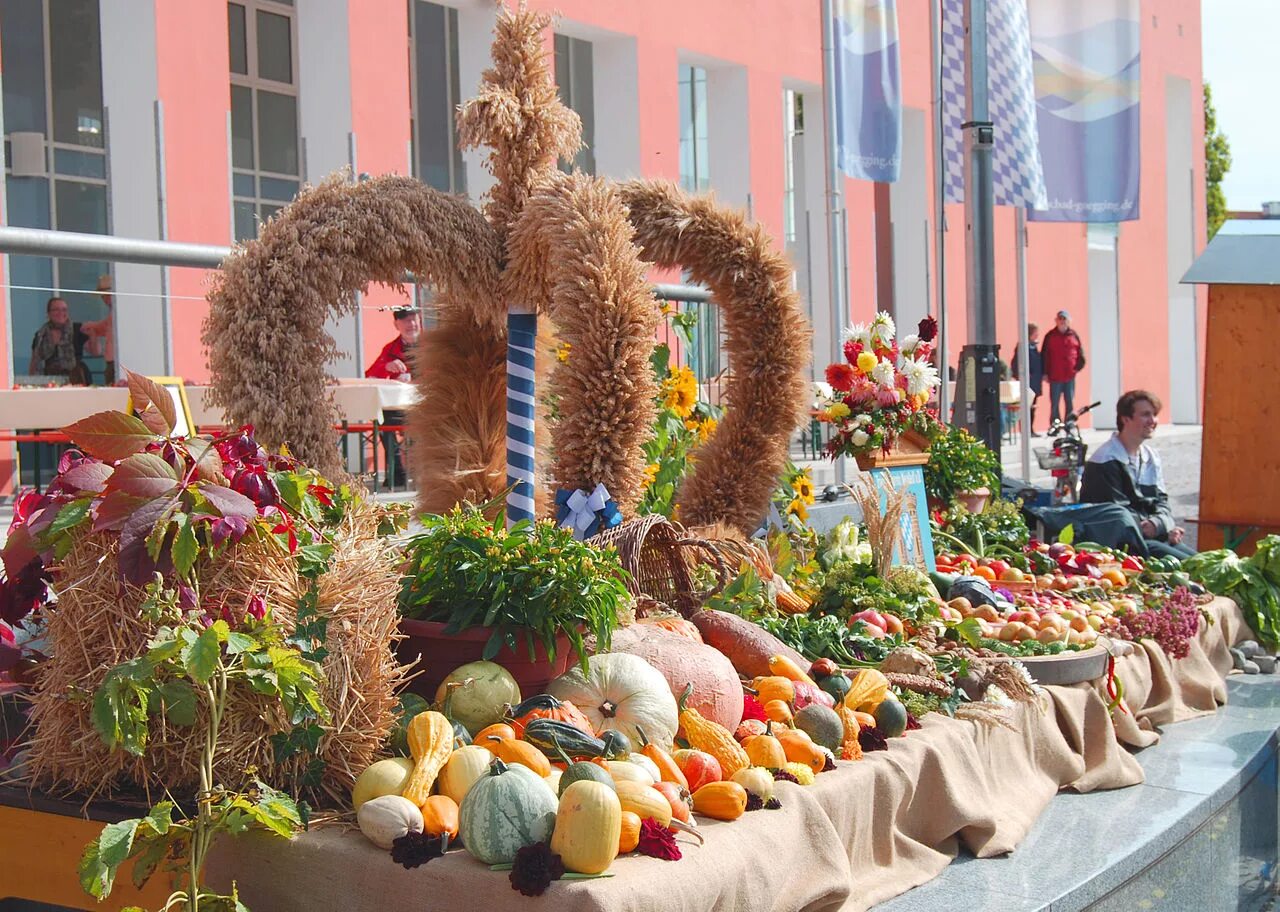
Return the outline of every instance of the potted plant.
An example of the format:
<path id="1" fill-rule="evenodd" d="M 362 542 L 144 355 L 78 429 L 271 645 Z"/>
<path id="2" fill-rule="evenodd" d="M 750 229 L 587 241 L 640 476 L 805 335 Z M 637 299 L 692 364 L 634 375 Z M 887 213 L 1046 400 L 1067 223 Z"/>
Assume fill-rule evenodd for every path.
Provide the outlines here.
<path id="1" fill-rule="evenodd" d="M 929 448 L 930 458 L 924 469 L 925 488 L 931 505 L 944 509 L 958 499 L 970 513 L 981 513 L 992 490 L 998 488 L 1001 474 L 1000 457 L 962 427 L 938 425 Z"/>
<path id="2" fill-rule="evenodd" d="M 420 673 L 410 688 L 430 698 L 444 677 L 456 666 L 485 658 L 503 665 L 525 692 L 536 693 L 567 668 L 572 652 L 585 667 L 587 656 L 583 633 L 594 635 L 598 650 L 608 649 L 619 612 L 627 602 L 626 577 L 614 551 L 600 549 L 575 539 L 571 531 L 547 521 L 521 522 L 506 530 L 502 517 L 490 521 L 483 508 L 467 505 L 445 514 L 423 516 L 424 529 L 407 542 L 399 600 L 404 638 L 397 647 L 403 661 L 418 661 Z"/>

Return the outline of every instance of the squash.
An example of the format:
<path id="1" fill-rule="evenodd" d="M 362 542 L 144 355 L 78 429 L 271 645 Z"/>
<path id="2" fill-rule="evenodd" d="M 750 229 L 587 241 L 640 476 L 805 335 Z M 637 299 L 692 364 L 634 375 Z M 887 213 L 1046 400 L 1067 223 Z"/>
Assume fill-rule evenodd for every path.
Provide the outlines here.
<path id="1" fill-rule="evenodd" d="M 687 823 L 691 821 L 692 799 L 688 789 L 671 782 L 657 782 L 651 788 L 663 795 L 667 800 L 671 808 L 673 819 Z"/>
<path id="2" fill-rule="evenodd" d="M 774 700 L 779 700 L 789 704 L 794 700 L 795 694 L 794 684 L 790 679 L 780 676 L 768 676 L 755 678 L 750 686 L 756 691 L 757 697 L 762 705 Z"/>
<path id="3" fill-rule="evenodd" d="M 594 763 L 583 761 L 578 761 L 569 765 L 560 776 L 558 794 L 562 796 L 565 789 L 574 782 L 583 780 L 596 782 L 616 789 L 613 778 L 607 770 Z"/>
<path id="4" fill-rule="evenodd" d="M 605 763 L 615 783 L 629 782 L 649 786 L 657 780 L 643 767 L 629 761 L 610 760 Z"/>
<path id="5" fill-rule="evenodd" d="M 840 758 L 848 761 L 861 759 L 862 753 L 858 736 L 861 729 L 861 724 L 857 718 L 855 712 L 842 702 L 836 705 L 836 712 L 841 721 L 843 728 Z"/>
<path id="6" fill-rule="evenodd" d="M 713 648 L 667 631 L 650 626 L 634 625 L 615 632 L 612 642 L 612 652 L 639 656 L 661 673 L 671 694 L 678 695 L 687 683 L 693 683 L 693 695 L 688 703 L 704 717 L 733 731 L 741 720 L 743 711 L 742 687 L 737 671 L 725 656 Z M 661 734 L 649 729 L 650 737 L 661 739 Z"/>
<path id="7" fill-rule="evenodd" d="M 690 792 L 709 782 L 718 781 L 724 777 L 719 761 L 708 753 L 698 750 L 687 749 L 676 751 L 672 756 L 686 778 Z"/>
<path id="8" fill-rule="evenodd" d="M 737 783 L 747 790 L 748 794 L 753 794 L 766 802 L 774 796 L 775 782 L 772 774 L 767 769 L 757 766 L 743 769 L 734 774 L 732 781 Z"/>
<path id="9" fill-rule="evenodd" d="M 693 614 L 689 619 L 699 630 L 705 643 L 724 654 L 740 674 L 748 678 L 772 674 L 767 662 L 771 655 L 779 654 L 788 656 L 798 663 L 806 661 L 800 654 L 774 636 L 750 621 L 727 612 L 711 610 L 702 610 Z"/>
<path id="10" fill-rule="evenodd" d="M 443 714 L 433 711 L 427 711 L 416 716 L 410 721 L 407 736 L 414 763 L 414 767 L 402 791 L 402 795 L 419 807 L 425 802 L 438 775 L 453 750 L 454 733 L 452 725 Z"/>
<path id="11" fill-rule="evenodd" d="M 704 641 L 697 627 L 689 621 L 678 615 L 663 615 L 643 618 L 638 620 L 639 624 L 651 626 L 687 638 L 701 645 Z"/>
<path id="12" fill-rule="evenodd" d="M 811 704 L 795 714 L 795 727 L 808 734 L 814 743 L 832 750 L 838 749 L 843 741 L 844 727 L 842 721 L 833 709 L 817 704 Z"/>
<path id="13" fill-rule="evenodd" d="M 605 746 L 605 756 L 612 758 L 627 759 L 632 752 L 632 740 L 620 731 L 611 729 L 602 732 L 601 739 Z"/>
<path id="14" fill-rule="evenodd" d="M 626 854 L 635 850 L 638 846 L 642 821 L 638 814 L 624 809 L 621 813 L 621 820 L 619 844 L 619 854 Z"/>
<path id="15" fill-rule="evenodd" d="M 589 720 L 594 731 L 617 730 L 635 740 L 638 736 L 637 727 L 643 727 L 648 735 L 659 743 L 673 742 L 678 726 L 678 714 L 675 700 L 663 675 L 641 657 L 624 653 L 605 653 L 589 657 L 586 674 L 577 666 L 550 683 L 547 690 L 559 699 L 572 701 Z"/>
<path id="16" fill-rule="evenodd" d="M 908 722 L 908 716 L 906 708 L 897 700 L 885 699 L 875 710 L 875 716 L 876 725 L 887 738 L 901 737 L 905 733 Z"/>
<path id="17" fill-rule="evenodd" d="M 688 785 L 687 779 L 672 756 L 660 746 L 648 741 L 642 728 L 638 732 L 642 746 L 642 754 L 653 763 L 658 772 L 658 780 L 674 783 L 686 789 Z"/>
<path id="18" fill-rule="evenodd" d="M 694 793 L 693 798 L 695 812 L 720 820 L 729 821 L 735 820 L 745 814 L 748 796 L 746 789 L 735 781 L 722 781 L 707 784 Z"/>
<path id="19" fill-rule="evenodd" d="M 686 706 L 692 688 L 687 684 L 679 702 L 680 711 L 679 720 L 688 742 L 692 748 L 706 752 L 716 758 L 720 765 L 723 776 L 730 776 L 739 769 L 751 765 L 747 755 L 734 739 L 731 733 L 721 726 L 702 717 L 697 710 Z"/>
<path id="20" fill-rule="evenodd" d="M 531 720 L 524 728 L 523 739 L 541 749 L 547 756 L 559 758 L 604 757 L 608 752 L 608 747 L 604 741 L 582 731 L 570 723 L 544 718 Z"/>
<path id="21" fill-rule="evenodd" d="M 422 832 L 424 824 L 423 815 L 420 809 L 409 800 L 399 795 L 383 795 L 363 803 L 357 814 L 357 822 L 362 833 L 375 845 L 382 849 L 392 849 L 394 840 L 412 832 Z"/>
<path id="22" fill-rule="evenodd" d="M 562 792 L 561 782 L 563 778 L 564 771 L 553 767 L 552 771 L 543 780 L 554 794 L 558 798 Z"/>
<path id="23" fill-rule="evenodd" d="M 769 657 L 768 664 L 770 674 L 784 677 L 794 682 L 802 682 L 816 686 L 816 684 L 796 661 L 786 654 L 776 654 Z"/>
<path id="24" fill-rule="evenodd" d="M 787 761 L 782 745 L 769 729 L 765 734 L 747 739 L 743 746 L 751 766 L 773 769 L 781 768 Z"/>
<path id="25" fill-rule="evenodd" d="M 423 832 L 430 837 L 442 837 L 442 851 L 447 851 L 450 842 L 456 839 L 459 833 L 459 805 L 449 797 L 437 794 L 430 796 L 421 808 L 424 824 Z"/>
<path id="26" fill-rule="evenodd" d="M 489 748 L 494 755 L 508 764 L 518 764 L 528 768 L 541 778 L 547 776 L 551 770 L 550 762 L 540 750 L 529 742 L 516 739 L 497 736 L 488 736 Z"/>
<path id="27" fill-rule="evenodd" d="M 446 762 L 437 779 L 437 789 L 440 794 L 447 796 L 460 805 L 467 792 L 475 782 L 487 774 L 494 755 L 486 748 L 476 745 L 470 745 L 454 751 Z"/>
<path id="28" fill-rule="evenodd" d="M 889 683 L 884 674 L 875 669 L 861 669 L 850 679 L 850 687 L 844 698 L 844 703 L 854 710 L 873 713 L 888 694 Z"/>
<path id="29" fill-rule="evenodd" d="M 793 713 L 790 704 L 781 700 L 774 699 L 768 702 L 763 707 L 766 715 L 770 721 L 786 725 L 790 725 L 793 720 Z"/>
<path id="30" fill-rule="evenodd" d="M 502 722 L 486 726 L 475 734 L 473 743 L 489 749 L 493 743 L 488 739 L 492 737 L 509 738 L 513 739 L 518 737 L 512 725 Z"/>
<path id="31" fill-rule="evenodd" d="M 352 790 L 352 805 L 354 810 L 358 812 L 363 804 L 370 800 L 387 795 L 400 795 L 414 767 L 413 761 L 403 756 L 377 761 L 366 768 L 357 779 Z"/>
<path id="32" fill-rule="evenodd" d="M 452 671 L 440 684 L 435 696 L 436 704 L 444 710 L 448 718 L 460 722 L 474 735 L 487 726 L 502 721 L 505 707 L 521 703 L 521 695 L 516 681 L 504 667 L 489 661 L 478 661 L 465 664 Z M 450 683 L 463 685 L 450 689 Z"/>
<path id="33" fill-rule="evenodd" d="M 832 708 L 835 702 L 831 695 L 817 686 L 804 682 L 794 682 L 795 695 L 793 706 L 797 712 L 810 705 L 817 704 Z"/>
<path id="34" fill-rule="evenodd" d="M 510 723 L 516 737 L 524 737 L 525 727 L 534 719 L 547 719 L 566 723 L 589 735 L 594 733 L 589 720 L 571 701 L 561 700 L 550 694 L 539 694 L 525 700 L 511 710 Z"/>
<path id="35" fill-rule="evenodd" d="M 466 850 L 484 864 L 507 864 L 513 862 L 517 851 L 524 846 L 548 840 L 554 831 L 558 802 L 544 782 L 532 770 L 520 765 L 509 766 L 499 758 L 495 758 L 490 767 L 489 774 L 474 784 L 467 793 L 460 808 L 460 826 Z"/>
<path id="36" fill-rule="evenodd" d="M 748 738 L 766 733 L 766 722 L 752 718 L 743 720 L 734 732 L 734 737 L 740 744 L 745 742 Z"/>
<path id="37" fill-rule="evenodd" d="M 820 772 L 825 766 L 826 756 L 806 733 L 796 730 L 786 730 L 779 733 L 777 737 L 782 744 L 788 763 L 800 763 L 815 773 Z"/>
<path id="38" fill-rule="evenodd" d="M 660 769 L 656 763 L 643 754 L 637 753 L 629 753 L 625 759 L 638 766 L 646 772 L 655 783 L 662 780 L 662 774 Z"/>
<path id="39" fill-rule="evenodd" d="M 636 813 L 642 820 L 652 818 L 663 828 L 671 826 L 672 812 L 670 804 L 664 795 L 648 785 L 634 782 L 623 781 L 617 783 L 617 793 L 622 809 Z"/>
<path id="40" fill-rule="evenodd" d="M 833 703 L 838 704 L 843 700 L 850 687 L 850 682 L 848 677 L 842 673 L 827 675 L 818 682 L 818 686 L 833 699 Z"/>
<path id="41" fill-rule="evenodd" d="M 560 856 L 567 871 L 585 874 L 597 874 L 607 870 L 619 852 L 622 808 L 617 792 L 600 783 L 582 780 L 571 784 L 560 797 L 551 843 L 551 850 Z"/>

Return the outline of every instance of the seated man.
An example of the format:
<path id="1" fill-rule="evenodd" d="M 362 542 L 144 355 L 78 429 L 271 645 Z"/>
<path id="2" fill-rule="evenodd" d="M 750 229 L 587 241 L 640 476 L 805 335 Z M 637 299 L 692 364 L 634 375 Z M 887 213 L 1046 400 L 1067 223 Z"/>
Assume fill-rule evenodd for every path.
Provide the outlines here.
<path id="1" fill-rule="evenodd" d="M 1176 525 L 1170 509 L 1159 454 L 1145 442 L 1155 433 L 1161 402 L 1155 395 L 1144 390 L 1132 390 L 1123 394 L 1117 402 L 1117 432 L 1091 455 L 1084 471 L 1080 497 L 1081 503 L 1117 503 L 1128 509 L 1139 525 L 1147 551 L 1152 554 L 1186 557 L 1194 553 L 1189 547 L 1181 543 L 1186 530 Z"/>

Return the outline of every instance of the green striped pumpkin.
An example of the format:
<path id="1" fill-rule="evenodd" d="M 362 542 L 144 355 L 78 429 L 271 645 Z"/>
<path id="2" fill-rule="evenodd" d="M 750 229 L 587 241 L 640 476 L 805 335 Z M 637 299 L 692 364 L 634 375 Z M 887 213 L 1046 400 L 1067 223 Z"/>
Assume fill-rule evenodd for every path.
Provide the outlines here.
<path id="1" fill-rule="evenodd" d="M 487 775 L 476 781 L 466 793 L 460 808 L 460 832 L 467 851 L 480 861 L 489 865 L 512 863 L 519 848 L 549 839 L 554 829 L 558 805 L 555 795 L 533 771 L 521 765 L 508 765 L 495 758 Z"/>

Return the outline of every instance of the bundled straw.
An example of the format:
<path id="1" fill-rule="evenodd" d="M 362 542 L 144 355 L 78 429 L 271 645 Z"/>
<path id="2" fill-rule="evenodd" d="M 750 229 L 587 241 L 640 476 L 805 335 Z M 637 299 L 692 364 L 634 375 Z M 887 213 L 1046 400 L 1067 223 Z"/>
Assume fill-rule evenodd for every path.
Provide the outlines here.
<path id="1" fill-rule="evenodd" d="M 187 727 L 167 726 L 162 718 L 153 718 L 144 757 L 110 750 L 92 725 L 92 696 L 110 669 L 143 654 L 157 626 L 139 613 L 145 590 L 119 581 L 117 566 L 118 537 L 107 533 L 83 536 L 58 566 L 59 603 L 48 611 L 48 635 L 54 655 L 40 666 L 32 701 L 31 783 L 58 793 L 107 796 L 135 786 L 153 796 L 169 788 L 178 794 L 195 786 L 204 723 Z M 277 787 L 299 792 L 309 764 L 318 757 L 325 765 L 319 789 L 336 801 L 345 800 L 355 776 L 378 755 L 393 723 L 394 691 L 404 675 L 391 650 L 397 624 L 396 593 L 398 581 L 376 532 L 377 516 L 372 507 L 353 507 L 338 535 L 331 570 L 320 579 L 317 611 L 328 620 L 321 692 L 331 717 L 315 755 L 301 754 L 277 763 L 269 739 L 291 728 L 277 700 L 242 688 L 231 691 L 215 765 L 221 782 L 238 783 L 250 768 Z M 264 594 L 277 622 L 292 630 L 297 600 L 310 583 L 299 577 L 294 560 L 272 541 L 247 537 L 226 556 L 202 559 L 196 569 L 205 599 L 242 612 L 253 594 Z"/>
<path id="2" fill-rule="evenodd" d="M 885 505 L 881 508 L 881 491 L 869 476 L 860 477 L 853 486 L 845 486 L 852 498 L 862 508 L 863 520 L 867 530 L 867 538 L 880 576 L 884 577 L 892 564 L 895 549 L 901 548 L 905 554 L 901 525 L 901 521 L 910 493 L 894 486 L 891 474 L 885 471 L 883 490 Z"/>

